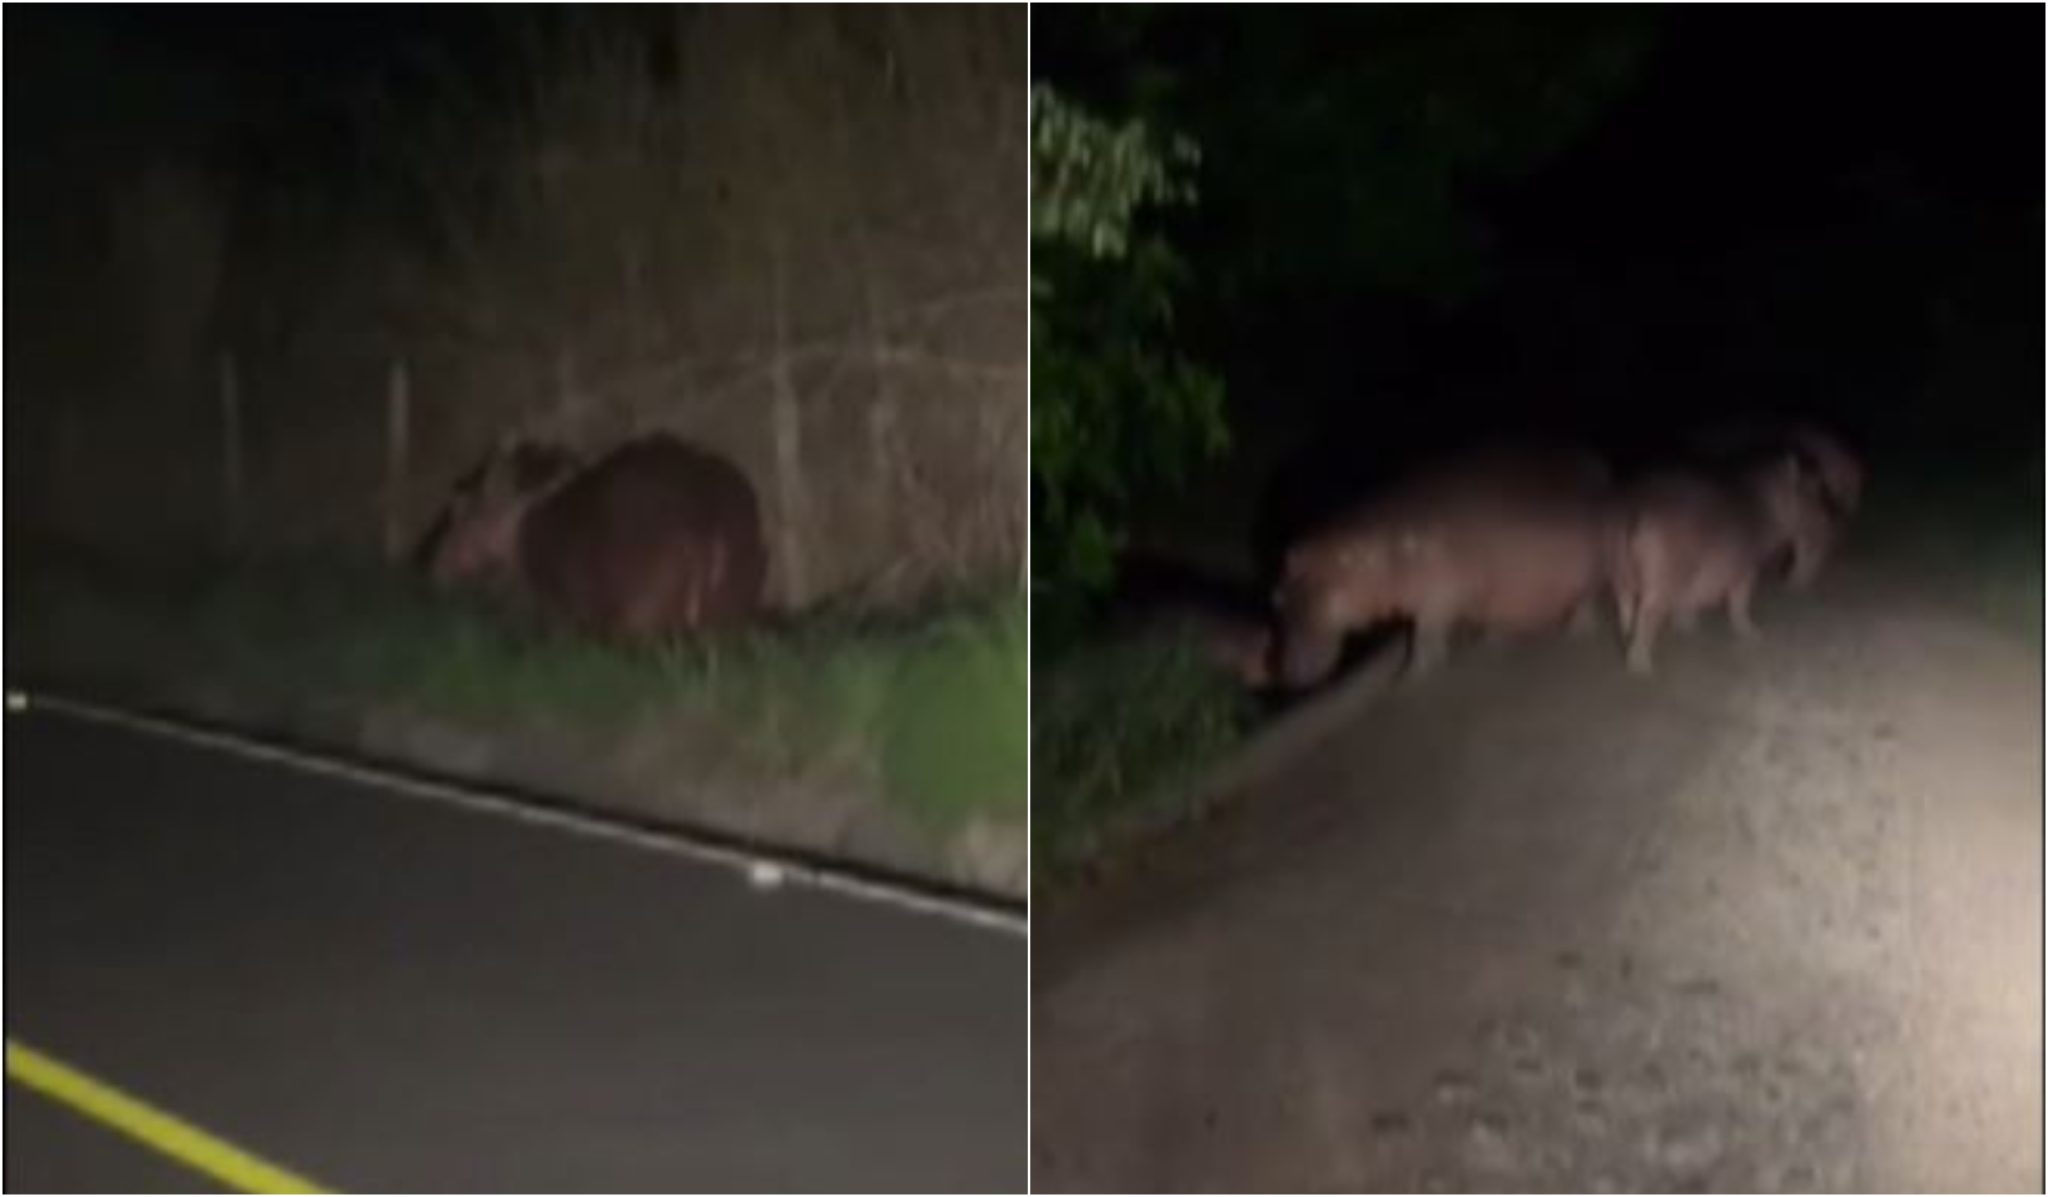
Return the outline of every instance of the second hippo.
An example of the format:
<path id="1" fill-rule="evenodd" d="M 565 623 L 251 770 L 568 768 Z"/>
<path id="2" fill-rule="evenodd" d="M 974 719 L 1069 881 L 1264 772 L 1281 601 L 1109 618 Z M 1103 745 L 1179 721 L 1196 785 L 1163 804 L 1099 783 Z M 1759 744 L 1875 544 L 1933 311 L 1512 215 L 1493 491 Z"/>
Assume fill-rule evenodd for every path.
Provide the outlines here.
<path id="1" fill-rule="evenodd" d="M 1789 549 L 1797 560 L 1800 545 L 1814 543 L 1831 519 L 1822 488 L 1793 454 L 1785 453 L 1758 461 L 1727 475 L 1696 469 L 1664 469 L 1633 482 L 1618 499 L 1610 547 L 1611 583 L 1631 671 L 1650 673 L 1657 636 L 1667 620 L 1688 628 L 1703 610 L 1723 605 L 1738 635 L 1756 635 L 1749 608 L 1758 576 Z"/>

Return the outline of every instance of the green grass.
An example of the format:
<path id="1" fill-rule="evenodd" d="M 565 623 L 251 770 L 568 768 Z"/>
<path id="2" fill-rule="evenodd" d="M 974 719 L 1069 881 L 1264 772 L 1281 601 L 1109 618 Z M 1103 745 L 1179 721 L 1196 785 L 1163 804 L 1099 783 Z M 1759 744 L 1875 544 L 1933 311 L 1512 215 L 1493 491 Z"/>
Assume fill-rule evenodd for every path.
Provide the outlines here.
<path id="1" fill-rule="evenodd" d="M 1015 598 L 991 609 L 967 611 L 938 621 L 914 640 L 884 701 L 881 729 L 883 771 L 890 791 L 901 795 L 924 819 L 943 823 L 983 810 L 1022 817 L 1029 808 L 1030 697 L 1029 618 L 1025 602 Z"/>
<path id="2" fill-rule="evenodd" d="M 1021 816 L 1028 803 L 1025 747 L 1028 682 L 1024 603 L 1016 597 L 957 596 L 914 612 L 885 615 L 830 607 L 745 632 L 633 650 L 554 631 L 482 604 L 433 594 L 411 577 L 360 563 L 305 556 L 201 568 L 120 571 L 81 561 L 10 561 L 7 613 L 9 649 L 49 668 L 115 684 L 199 680 L 270 702 L 398 707 L 514 734 L 536 727 L 565 730 L 602 749 L 604 736 L 671 715 L 710 719 L 766 769 L 793 773 L 836 767 L 878 783 L 882 796 L 922 822 L 941 828 L 974 815 Z"/>
<path id="3" fill-rule="evenodd" d="M 1251 724 L 1249 704 L 1241 689 L 1179 638 L 1157 637 L 1070 648 L 1038 667 L 1033 703 L 1032 747 L 1033 781 L 1032 821 L 1034 873 L 1055 884 L 1110 851 L 1124 837 L 1155 822 L 1186 813 L 1193 780 L 1241 740 Z"/>

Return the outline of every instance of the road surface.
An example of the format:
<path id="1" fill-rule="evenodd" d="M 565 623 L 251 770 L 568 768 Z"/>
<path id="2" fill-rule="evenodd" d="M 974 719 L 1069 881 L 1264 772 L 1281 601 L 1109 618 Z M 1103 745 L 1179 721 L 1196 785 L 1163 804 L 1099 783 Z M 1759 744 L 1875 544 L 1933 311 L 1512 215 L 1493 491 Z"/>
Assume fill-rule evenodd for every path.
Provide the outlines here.
<path id="1" fill-rule="evenodd" d="M 1765 638 L 1743 645 L 1716 622 L 1667 643 L 1654 679 L 1629 677 L 1614 644 L 1556 639 L 1471 648 L 1437 675 L 1374 704 L 1109 886 L 1036 914 L 1034 1183 L 1037 1190 L 1857 1191 L 2038 1190 L 2042 1187 L 2042 658 L 2039 646 L 1869 570 L 1845 568 L 1804 599 L 1768 595 L 1757 613 Z"/>
<path id="2" fill-rule="evenodd" d="M 7 1035 L 279 1166 L 340 1191 L 1022 1190 L 1026 1171 L 1027 945 L 1023 937 L 801 887 L 755 888 L 733 871 L 76 719 L 31 709 L 5 719 Z M 217 1191 L 218 1185 L 9 1080 L 4 1183 L 9 1191 Z"/>

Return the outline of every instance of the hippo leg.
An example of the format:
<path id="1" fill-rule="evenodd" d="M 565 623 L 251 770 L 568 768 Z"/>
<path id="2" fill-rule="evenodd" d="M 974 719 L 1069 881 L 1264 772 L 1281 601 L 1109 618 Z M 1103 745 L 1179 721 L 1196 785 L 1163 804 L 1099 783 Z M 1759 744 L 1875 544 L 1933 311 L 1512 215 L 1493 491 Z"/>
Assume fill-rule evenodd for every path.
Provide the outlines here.
<path id="1" fill-rule="evenodd" d="M 1749 609 L 1754 583 L 1754 578 L 1746 578 L 1731 588 L 1727 601 L 1730 623 L 1737 635 L 1745 639 L 1754 638 L 1759 634 L 1751 618 Z"/>
<path id="2" fill-rule="evenodd" d="M 621 588 L 609 599 L 610 609 L 602 621 L 615 640 L 627 644 L 643 642 L 660 634 L 669 622 L 670 578 L 665 571 L 657 570 L 642 585 L 631 589 Z"/>
<path id="3" fill-rule="evenodd" d="M 1654 643 L 1665 615 L 1660 606 L 1649 603 L 1640 603 L 1636 612 L 1628 643 L 1627 666 L 1631 673 L 1647 675 L 1653 672 Z"/>
<path id="4" fill-rule="evenodd" d="M 1451 628 L 1451 621 L 1438 617 L 1417 616 L 1414 621 L 1410 639 L 1410 651 L 1407 673 L 1416 677 L 1425 676 L 1435 671 L 1447 654 Z"/>
<path id="5" fill-rule="evenodd" d="M 1571 635 L 1578 638 L 1588 637 L 1598 632 L 1599 622 L 1596 596 L 1589 596 L 1574 607 L 1569 619 L 1568 628 Z"/>
<path id="6" fill-rule="evenodd" d="M 1803 591 L 1810 588 L 1820 573 L 1828 552 L 1826 537 L 1815 535 L 1796 539 L 1793 545 L 1790 581 L 1793 588 Z"/>
<path id="7" fill-rule="evenodd" d="M 689 579 L 684 615 L 684 627 L 693 633 L 703 627 L 705 616 L 705 594 L 708 588 L 707 579 L 702 572 L 694 572 Z"/>

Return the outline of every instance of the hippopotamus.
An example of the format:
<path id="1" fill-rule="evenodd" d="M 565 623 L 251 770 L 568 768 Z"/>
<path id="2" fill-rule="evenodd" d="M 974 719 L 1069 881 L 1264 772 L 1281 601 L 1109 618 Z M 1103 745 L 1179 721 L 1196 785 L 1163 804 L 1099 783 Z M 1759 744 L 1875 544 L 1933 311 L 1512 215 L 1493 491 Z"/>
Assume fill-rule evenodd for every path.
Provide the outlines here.
<path id="1" fill-rule="evenodd" d="M 1834 551 L 1861 502 L 1865 475 L 1863 463 L 1841 440 L 1815 424 L 1796 424 L 1786 431 L 1796 459 L 1813 484 L 1811 489 L 1825 508 L 1824 518 L 1806 522 L 1793 542 L 1792 585 L 1802 589 L 1810 586 Z"/>
<path id="2" fill-rule="evenodd" d="M 1693 434 L 1689 443 L 1695 457 L 1711 468 L 1733 475 L 1747 473 L 1789 455 L 1809 481 L 1808 493 L 1819 498 L 1826 518 L 1803 521 L 1790 542 L 1790 582 L 1798 589 L 1810 587 L 1833 552 L 1861 502 L 1866 474 L 1862 461 L 1839 436 L 1811 420 L 1751 419 L 1725 422 Z"/>
<path id="3" fill-rule="evenodd" d="M 1417 470 L 1289 547 L 1274 598 L 1282 631 L 1279 669 L 1283 682 L 1294 688 L 1310 685 L 1335 667 L 1346 634 L 1388 619 L 1412 620 L 1409 673 L 1426 673 L 1443 657 L 1453 627 L 1466 623 L 1493 632 L 1518 633 L 1571 622 L 1590 628 L 1605 579 L 1611 472 L 1597 455 L 1574 446 L 1502 445 L 1469 450 Z"/>
<path id="4" fill-rule="evenodd" d="M 632 640 L 697 631 L 746 620 L 761 608 L 767 559 L 755 492 L 742 471 L 722 457 L 659 432 L 627 441 L 589 463 L 557 446 L 517 441 L 502 442 L 461 484 L 420 552 L 431 579 L 442 588 L 493 581 L 531 599 L 544 614 L 595 634 Z"/>
<path id="5" fill-rule="evenodd" d="M 1686 628 L 1707 608 L 1725 604 L 1732 627 L 1744 638 L 1757 634 L 1748 609 L 1758 576 L 1787 549 L 1811 541 L 1832 518 L 1819 483 L 1789 451 L 1748 465 L 1730 476 L 1696 468 L 1668 468 L 1645 475 L 1622 489 L 1610 527 L 1610 579 L 1631 672 L 1650 673 L 1656 637 L 1667 618 Z"/>

